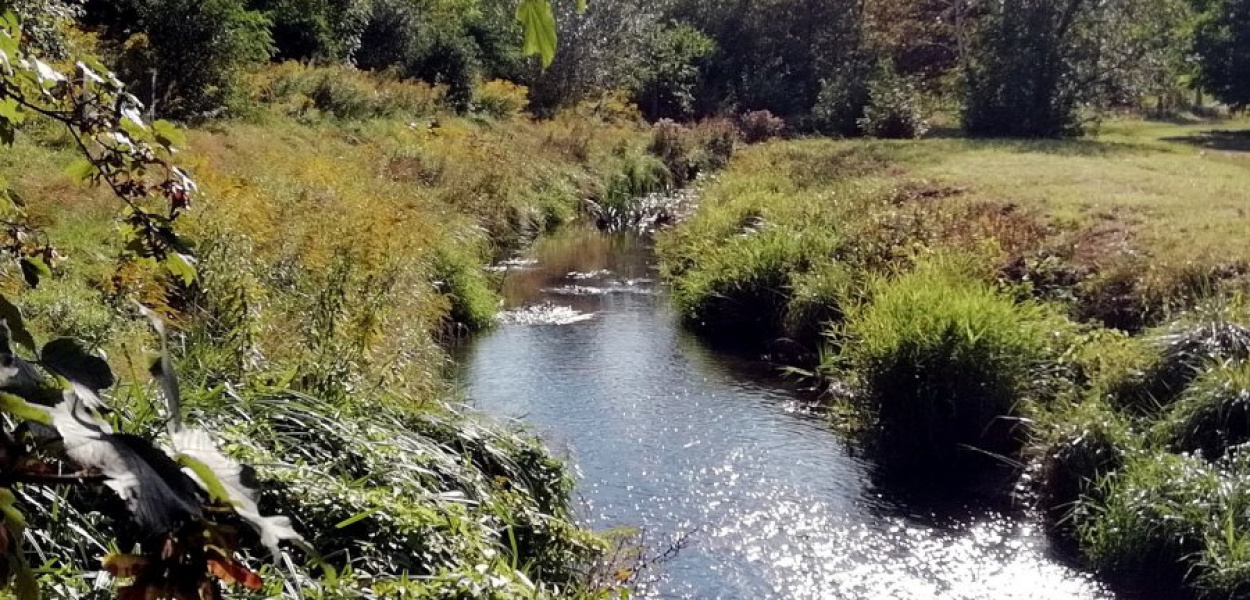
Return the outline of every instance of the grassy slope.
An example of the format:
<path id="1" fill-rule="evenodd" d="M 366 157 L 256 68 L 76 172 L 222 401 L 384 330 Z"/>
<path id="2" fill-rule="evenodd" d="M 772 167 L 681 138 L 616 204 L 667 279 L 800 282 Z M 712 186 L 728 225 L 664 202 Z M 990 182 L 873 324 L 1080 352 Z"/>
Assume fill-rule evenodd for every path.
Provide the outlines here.
<path id="1" fill-rule="evenodd" d="M 1217 365 L 1248 359 L 1241 330 L 1229 321 L 1246 322 L 1244 274 L 1250 262 L 1250 157 L 1238 121 L 1181 125 L 1127 121 L 1108 122 L 1098 136 L 1068 141 L 997 141 L 937 138 L 917 141 L 805 140 L 776 142 L 743 150 L 720 178 L 706 186 L 696 216 L 660 238 L 659 251 L 679 308 L 690 324 L 709 333 L 749 331 L 783 355 L 802 345 L 798 360 L 823 359 L 822 372 L 857 387 L 844 412 L 883 457 L 933 470 L 932 457 L 954 458 L 963 444 L 1016 455 L 1035 464 L 1034 478 L 1056 533 L 1076 543 L 1095 568 L 1130 579 L 1152 576 L 1151 586 L 1184 581 L 1187 590 L 1223 598 L 1250 594 L 1250 522 L 1244 518 L 1248 461 L 1233 446 L 1247 439 L 1243 406 L 1250 389 Z M 1027 418 L 1028 434 L 982 413 L 993 399 L 995 413 Z M 1210 368 L 1218 372 L 1187 388 L 1194 372 Z M 1177 451 L 1204 447 L 1207 458 L 1177 455 Z M 1141 333 L 1133 336 L 1101 326 L 1100 320 Z M 1039 354 L 1021 366 L 1022 344 Z"/>
<path id="2" fill-rule="evenodd" d="M 535 443 L 447 409 L 445 337 L 489 325 L 498 301 L 483 264 L 526 238 L 575 217 L 583 199 L 601 197 L 619 174 L 647 156 L 648 130 L 634 120 L 608 121 L 581 111 L 539 124 L 508 114 L 467 119 L 413 109 L 430 105 L 429 88 L 386 83 L 401 98 L 375 118 L 348 121 L 334 118 L 333 110 L 344 97 L 367 109 L 380 101 L 368 78 L 345 70 L 322 78 L 342 87 L 326 92 L 324 110 L 271 104 L 246 121 L 217 123 L 189 133 L 189 149 L 179 160 L 190 168 L 204 192 L 183 226 L 198 245 L 200 279 L 196 291 L 176 291 L 141 265 L 119 262 L 114 232 L 117 204 L 102 191 L 82 188 L 63 173 L 75 156 L 57 131 L 33 124 L 14 148 L 0 150 L 0 172 L 27 198 L 34 218 L 69 259 L 36 290 L 25 290 L 13 269 L 0 276 L 0 288 L 24 309 L 37 336 L 78 335 L 106 352 L 126 383 L 113 394 L 113 406 L 133 416 L 133 429 L 161 430 L 144 370 L 153 341 L 126 299 L 136 297 L 165 308 L 182 329 L 177 360 L 193 417 L 211 424 L 237 454 L 263 467 L 266 510 L 293 515 L 301 531 L 343 576 L 358 570 L 381 578 L 351 576 L 296 583 L 312 596 L 356 596 L 361 585 L 386 594 L 401 586 L 417 597 L 532 597 L 525 576 L 547 589 L 580 590 L 598 542 L 571 524 L 567 473 Z M 45 528 L 54 533 L 39 546 L 64 562 L 48 576 L 72 597 L 81 583 L 64 575 L 99 560 L 90 540 L 62 526 L 66 517 L 105 544 L 114 530 L 97 515 L 76 512 L 71 501 Z M 303 576 L 267 569 L 271 594 Z M 400 573 L 436 576 L 422 581 L 394 580 Z M 317 72 L 285 65 L 299 76 Z"/>

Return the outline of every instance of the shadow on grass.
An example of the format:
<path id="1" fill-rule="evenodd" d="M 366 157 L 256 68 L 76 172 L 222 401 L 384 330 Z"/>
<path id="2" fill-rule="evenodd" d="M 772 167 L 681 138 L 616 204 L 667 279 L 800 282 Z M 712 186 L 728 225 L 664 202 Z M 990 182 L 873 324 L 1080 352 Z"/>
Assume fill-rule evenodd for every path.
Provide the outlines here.
<path id="1" fill-rule="evenodd" d="M 1230 152 L 1250 152 L 1250 130 L 1208 130 L 1191 135 L 1160 138 L 1167 142 L 1183 143 L 1206 149 Z"/>
<path id="2" fill-rule="evenodd" d="M 1062 156 L 1095 157 L 1145 152 L 1151 150 L 1149 145 L 1117 141 L 1111 141 L 1080 137 L 1060 138 L 1019 138 L 997 137 L 973 137 L 956 128 L 943 128 L 929 132 L 924 139 L 955 140 L 961 142 L 971 149 L 990 149 L 1020 153 L 1042 153 Z"/>

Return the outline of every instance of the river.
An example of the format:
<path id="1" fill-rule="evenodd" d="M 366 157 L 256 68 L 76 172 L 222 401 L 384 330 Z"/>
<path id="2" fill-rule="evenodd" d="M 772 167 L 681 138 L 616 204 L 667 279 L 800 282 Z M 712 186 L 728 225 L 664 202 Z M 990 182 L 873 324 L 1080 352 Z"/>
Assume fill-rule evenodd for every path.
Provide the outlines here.
<path id="1" fill-rule="evenodd" d="M 871 464 L 855 456 L 822 416 L 812 413 L 810 400 L 752 364 L 713 350 L 682 330 L 656 279 L 649 242 L 641 237 L 576 229 L 538 243 L 531 260 L 508 263 L 504 289 L 509 307 L 497 329 L 468 342 L 461 350 L 461 382 L 472 405 L 496 417 L 519 420 L 576 464 L 587 523 L 598 529 L 638 528 L 651 545 L 663 546 L 688 534 L 683 549 L 653 572 L 640 594 L 645 598 L 742 599 L 910 598 L 991 599 L 1089 599 L 1114 597 L 1094 579 L 1055 558 L 1036 522 L 1010 510 L 947 501 L 901 500 L 873 485 Z"/>

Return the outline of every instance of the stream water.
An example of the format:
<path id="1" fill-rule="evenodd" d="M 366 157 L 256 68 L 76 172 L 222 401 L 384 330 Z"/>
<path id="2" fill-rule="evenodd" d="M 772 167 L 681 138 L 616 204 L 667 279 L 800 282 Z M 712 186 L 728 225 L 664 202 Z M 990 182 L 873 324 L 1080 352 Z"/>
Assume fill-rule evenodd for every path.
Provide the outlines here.
<path id="1" fill-rule="evenodd" d="M 854 456 L 805 398 L 751 364 L 708 348 L 682 330 L 657 283 L 649 243 L 642 238 L 577 230 L 538 243 L 531 261 L 510 262 L 504 288 L 509 305 L 498 328 L 462 347 L 462 383 L 472 404 L 493 416 L 520 420 L 576 464 L 588 522 L 596 528 L 639 527 L 649 543 L 661 546 L 688 534 L 684 548 L 652 573 L 641 595 L 646 598 L 797 599 L 840 598 L 1077 599 L 1113 597 L 1097 581 L 1055 559 L 1036 524 L 1016 513 L 937 499 L 898 499 L 873 485 L 870 464 Z"/>

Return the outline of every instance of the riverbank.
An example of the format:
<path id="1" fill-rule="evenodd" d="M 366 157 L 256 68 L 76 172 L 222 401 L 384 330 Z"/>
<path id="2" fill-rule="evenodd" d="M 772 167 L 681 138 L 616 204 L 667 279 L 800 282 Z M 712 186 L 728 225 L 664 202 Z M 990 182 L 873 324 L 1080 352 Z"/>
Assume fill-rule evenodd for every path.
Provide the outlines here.
<path id="1" fill-rule="evenodd" d="M 911 480 L 926 472 L 946 480 L 984 463 L 1021 464 L 1022 489 L 1038 501 L 1056 537 L 1073 545 L 1088 564 L 1111 577 L 1150 588 L 1177 585 L 1197 594 L 1238 598 L 1250 591 L 1250 523 L 1244 517 L 1247 466 L 1236 446 L 1250 439 L 1242 405 L 1247 313 L 1240 299 L 1250 258 L 1247 209 L 1250 158 L 1237 143 L 1243 122 L 1172 124 L 1110 121 L 1096 137 L 1065 141 L 993 141 L 930 139 L 911 142 L 803 140 L 770 143 L 741 151 L 722 176 L 701 190 L 701 204 L 693 218 L 660 237 L 660 259 L 685 322 L 708 336 L 750 341 L 749 347 L 801 365 L 822 379 L 839 382 L 835 413 L 884 470 Z"/>
<path id="2" fill-rule="evenodd" d="M 108 402 L 138 431 L 163 429 L 145 366 L 157 343 L 131 306 L 133 297 L 162 312 L 177 328 L 174 356 L 184 385 L 185 409 L 224 440 L 231 455 L 259 468 L 264 512 L 289 515 L 311 547 L 289 549 L 291 560 L 263 568 L 264 594 L 335 598 L 371 594 L 429 598 L 599 597 L 610 593 L 597 569 L 605 543 L 576 524 L 570 503 L 571 481 L 567 468 L 535 440 L 452 407 L 450 340 L 492 326 L 500 301 L 487 264 L 544 232 L 603 208 L 680 183 L 693 174 L 705 146 L 686 128 L 678 133 L 690 144 L 660 154 L 653 130 L 626 106 L 586 105 L 539 123 L 522 115 L 525 90 L 497 84 L 479 90 L 480 111 L 460 117 L 445 109 L 440 88 L 361 74 L 349 69 L 281 65 L 253 75 L 254 112 L 243 120 L 208 123 L 188 132 L 177 161 L 194 175 L 201 190 L 180 226 L 195 246 L 197 282 L 190 287 L 127 253 L 117 232 L 117 204 L 105 191 L 82 186 L 65 173 L 77 156 L 71 142 L 53 127 L 32 121 L 12 148 L 0 151 L 0 173 L 27 201 L 30 216 L 65 258 L 30 291 L 14 268 L 0 282 L 39 339 L 74 336 L 104 353 L 126 382 Z M 46 556 L 45 588 L 75 598 L 99 584 L 91 574 L 114 536 L 107 521 L 74 497 L 46 500 L 34 488 L 23 491 L 28 513 L 47 534 L 31 550 Z"/>
<path id="3" fill-rule="evenodd" d="M 457 357 L 468 401 L 488 414 L 521 420 L 578 464 L 577 494 L 589 505 L 588 523 L 596 528 L 638 531 L 650 547 L 680 547 L 625 571 L 637 586 L 634 598 L 747 598 L 795 600 L 954 597 L 967 600 L 1114 600 L 1115 595 L 1091 575 L 1062 562 L 1028 514 L 992 498 L 973 501 L 931 488 L 903 496 L 878 483 L 869 461 L 830 428 L 808 392 L 784 380 L 774 369 L 703 342 L 682 328 L 664 285 L 655 279 L 651 238 L 633 233 L 606 233 L 584 228 L 568 228 L 540 240 L 521 260 L 511 263 L 505 285 L 508 311 L 498 328 L 467 340 Z"/>

